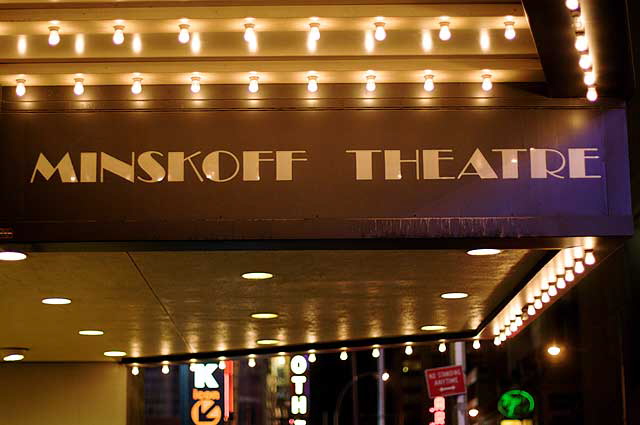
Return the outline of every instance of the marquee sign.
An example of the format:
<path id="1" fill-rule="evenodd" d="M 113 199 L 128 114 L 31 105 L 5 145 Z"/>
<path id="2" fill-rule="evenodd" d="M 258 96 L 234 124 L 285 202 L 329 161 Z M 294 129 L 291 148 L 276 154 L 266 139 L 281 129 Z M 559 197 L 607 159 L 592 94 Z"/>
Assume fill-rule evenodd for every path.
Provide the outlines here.
<path id="1" fill-rule="evenodd" d="M 225 362 L 226 367 L 223 369 L 219 368 L 221 363 L 193 363 L 189 365 L 189 370 L 191 374 L 189 381 L 190 392 L 187 398 L 190 400 L 189 405 L 188 417 L 190 425 L 215 425 L 222 424 L 228 420 L 233 405 L 232 396 L 232 374 L 233 362 Z"/>
<path id="2" fill-rule="evenodd" d="M 0 153 L 6 166 L 0 169 L 0 228 L 15 241 L 54 240 L 259 239 L 393 237 L 500 237 L 590 235 L 627 235 L 632 231 L 624 109 L 513 109 L 453 110 L 201 111 L 177 112 L 3 113 Z"/>

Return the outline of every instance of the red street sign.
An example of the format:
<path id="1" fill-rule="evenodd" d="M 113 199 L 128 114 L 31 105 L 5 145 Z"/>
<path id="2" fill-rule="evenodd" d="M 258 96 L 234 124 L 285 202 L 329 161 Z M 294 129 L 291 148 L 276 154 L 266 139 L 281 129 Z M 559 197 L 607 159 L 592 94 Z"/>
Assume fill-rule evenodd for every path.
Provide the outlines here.
<path id="1" fill-rule="evenodd" d="M 425 370 L 425 376 L 428 389 L 429 397 L 433 399 L 439 396 L 446 397 L 456 395 L 465 394 L 466 392 L 465 376 L 462 367 L 458 365 Z"/>

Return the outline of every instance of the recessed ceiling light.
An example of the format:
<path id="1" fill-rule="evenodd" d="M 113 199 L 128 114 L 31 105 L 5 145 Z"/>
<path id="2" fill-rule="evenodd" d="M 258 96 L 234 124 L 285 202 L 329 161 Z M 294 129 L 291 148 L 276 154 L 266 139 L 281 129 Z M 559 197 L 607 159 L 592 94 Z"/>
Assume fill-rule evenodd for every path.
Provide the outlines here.
<path id="1" fill-rule="evenodd" d="M 273 274 L 265 272 L 250 272 L 242 275 L 243 279 L 254 280 L 261 280 L 273 278 Z"/>
<path id="2" fill-rule="evenodd" d="M 557 346 L 553 345 L 553 346 L 548 347 L 547 352 L 552 356 L 558 356 L 561 352 L 561 348 Z"/>
<path id="3" fill-rule="evenodd" d="M 3 357 L 3 360 L 9 362 L 11 362 L 20 361 L 24 359 L 24 355 L 20 354 L 10 354 L 8 355 Z"/>
<path id="4" fill-rule="evenodd" d="M 475 249 L 469 250 L 468 249 L 467 254 L 473 256 L 487 256 L 500 254 L 502 251 L 499 249 L 495 249 L 485 248 L 483 249 Z"/>
<path id="5" fill-rule="evenodd" d="M 46 298 L 42 300 L 43 305 L 44 304 L 51 305 L 63 305 L 70 304 L 72 300 L 65 298 L 59 298 L 56 297 L 52 298 Z"/>
<path id="6" fill-rule="evenodd" d="M 440 325 L 424 325 L 426 326 L 422 326 L 421 329 L 423 331 L 436 331 L 445 330 L 446 328 L 446 326 Z"/>
<path id="7" fill-rule="evenodd" d="M 0 254 L 0 261 L 16 261 L 25 260 L 27 257 L 27 255 L 23 253 L 19 252 L 7 251 L 1 251 Z"/>
<path id="8" fill-rule="evenodd" d="M 87 336 L 99 336 L 104 335 L 104 331 L 100 330 L 81 330 L 78 332 L 80 335 Z"/>
<path id="9" fill-rule="evenodd" d="M 123 351 L 117 351 L 113 350 L 115 351 L 108 351 L 104 352 L 104 355 L 108 357 L 122 357 L 126 355 L 127 353 Z"/>
<path id="10" fill-rule="evenodd" d="M 452 292 L 448 293 L 444 293 L 440 295 L 441 298 L 449 300 L 454 300 L 467 298 L 469 295 L 468 293 L 460 292 Z"/>
<path id="11" fill-rule="evenodd" d="M 279 317 L 279 315 L 275 313 L 265 312 L 261 312 L 259 313 L 255 313 L 251 314 L 251 317 L 255 319 L 274 319 L 278 317 Z"/>
<path id="12" fill-rule="evenodd" d="M 279 343 L 280 341 L 276 339 L 261 339 L 256 341 L 256 343 L 259 345 L 275 345 Z"/>

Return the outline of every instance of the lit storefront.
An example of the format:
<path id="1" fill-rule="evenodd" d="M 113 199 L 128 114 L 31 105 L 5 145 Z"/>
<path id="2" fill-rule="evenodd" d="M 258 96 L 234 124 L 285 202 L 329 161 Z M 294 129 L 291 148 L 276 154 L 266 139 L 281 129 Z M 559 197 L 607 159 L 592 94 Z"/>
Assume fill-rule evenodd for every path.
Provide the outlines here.
<path id="1" fill-rule="evenodd" d="M 634 212 L 632 197 L 634 147 L 628 142 L 636 130 L 627 101 L 634 83 L 629 57 L 633 46 L 625 2 L 596 0 L 235 2 L 225 1 L 84 1 L 8 1 L 0 5 L 2 106 L 0 136 L 0 287 L 3 291 L 0 379 L 39 387 L 46 400 L 60 407 L 60 421 L 118 425 L 292 425 L 543 424 L 630 423 L 637 382 L 629 363 L 635 352 L 627 323 L 633 302 Z M 11 393 L 0 392 L 1 423 L 15 424 L 47 418 L 21 406 Z M 114 397 L 96 410 L 97 397 L 76 387 L 83 376 Z M 68 390 L 69 400 L 47 398 L 58 388 Z"/>

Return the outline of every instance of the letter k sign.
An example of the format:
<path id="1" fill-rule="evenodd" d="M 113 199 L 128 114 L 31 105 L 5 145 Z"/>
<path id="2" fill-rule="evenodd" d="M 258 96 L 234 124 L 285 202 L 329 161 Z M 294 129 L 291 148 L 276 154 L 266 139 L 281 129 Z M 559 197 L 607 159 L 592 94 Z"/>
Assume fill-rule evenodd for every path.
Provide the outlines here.
<path id="1" fill-rule="evenodd" d="M 218 369 L 218 364 L 214 363 L 210 363 L 208 364 L 193 364 L 191 369 L 194 373 L 194 386 L 199 389 L 205 388 L 214 389 L 219 388 L 219 385 L 212 374 Z"/>

